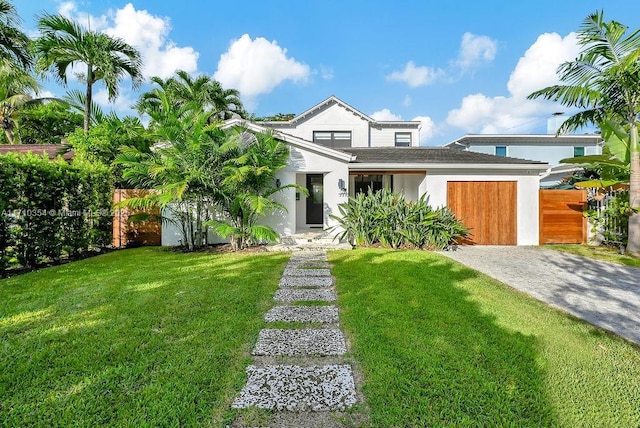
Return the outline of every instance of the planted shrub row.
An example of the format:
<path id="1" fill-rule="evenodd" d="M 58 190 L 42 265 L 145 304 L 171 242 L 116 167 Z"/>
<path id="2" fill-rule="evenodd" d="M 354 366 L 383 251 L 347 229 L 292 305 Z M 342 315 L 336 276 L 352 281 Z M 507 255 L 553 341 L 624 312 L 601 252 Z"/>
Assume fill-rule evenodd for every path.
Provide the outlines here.
<path id="1" fill-rule="evenodd" d="M 53 160 L 32 154 L 20 155 L 10 153 L 0 157 L 0 272 L 4 272 L 9 265 L 16 263 L 25 267 L 33 267 L 42 261 L 59 259 L 64 253 L 74 257 L 92 247 L 105 247 L 112 242 L 112 222 L 111 207 L 113 190 L 108 169 L 102 166 L 76 161 L 70 164 L 61 159 Z"/>
<path id="2" fill-rule="evenodd" d="M 351 243 L 359 246 L 379 244 L 393 248 L 408 247 L 412 248 L 443 249 L 470 233 L 447 207 L 435 209 L 428 205 L 426 195 L 414 202 L 407 202 L 402 193 L 395 193 L 385 189 L 374 193 L 370 188 L 367 194 L 361 193 L 350 199 L 348 203 L 339 205 L 340 216 L 332 216 L 344 230 L 340 238 L 347 238 Z"/>

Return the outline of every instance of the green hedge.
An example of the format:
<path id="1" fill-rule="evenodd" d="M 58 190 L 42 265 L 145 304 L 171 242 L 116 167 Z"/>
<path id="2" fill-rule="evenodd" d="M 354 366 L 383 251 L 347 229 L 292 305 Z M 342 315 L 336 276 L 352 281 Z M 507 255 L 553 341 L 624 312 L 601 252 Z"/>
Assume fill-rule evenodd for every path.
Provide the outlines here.
<path id="1" fill-rule="evenodd" d="M 61 159 L 54 160 L 30 154 L 20 156 L 11 153 L 0 157 L 0 272 L 4 272 L 9 265 L 16 264 L 26 267 L 33 267 L 42 261 L 57 260 L 64 254 L 74 257 L 90 248 L 105 247 L 112 242 L 112 219 L 111 210 L 113 190 L 109 170 L 104 166 L 75 161 L 70 164 Z"/>

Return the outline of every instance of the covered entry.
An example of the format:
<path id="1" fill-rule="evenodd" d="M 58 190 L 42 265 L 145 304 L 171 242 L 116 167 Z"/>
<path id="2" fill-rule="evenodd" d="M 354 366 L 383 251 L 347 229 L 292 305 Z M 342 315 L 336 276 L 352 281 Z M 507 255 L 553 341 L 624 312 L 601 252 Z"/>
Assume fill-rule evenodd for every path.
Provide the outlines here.
<path id="1" fill-rule="evenodd" d="M 466 243 L 484 245 L 517 245 L 517 181 L 448 181 L 447 186 L 447 205 L 466 226 L 471 229 L 471 235 Z"/>

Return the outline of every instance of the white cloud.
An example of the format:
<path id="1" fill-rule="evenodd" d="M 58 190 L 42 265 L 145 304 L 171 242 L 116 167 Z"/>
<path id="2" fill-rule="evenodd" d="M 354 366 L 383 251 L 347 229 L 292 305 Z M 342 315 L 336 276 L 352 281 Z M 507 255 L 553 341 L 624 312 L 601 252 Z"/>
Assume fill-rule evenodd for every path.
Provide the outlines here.
<path id="1" fill-rule="evenodd" d="M 320 76 L 325 80 L 329 80 L 333 79 L 334 75 L 333 68 L 328 66 L 320 65 Z"/>
<path id="2" fill-rule="evenodd" d="M 178 70 L 184 70 L 189 73 L 194 73 L 197 69 L 197 62 L 199 54 L 191 47 L 178 47 L 174 42 L 167 38 L 171 30 L 170 19 L 154 16 L 145 10 L 136 10 L 133 5 L 130 3 L 115 12 L 112 26 L 105 30 L 108 34 L 122 38 L 128 43 L 140 50 L 144 62 L 143 75 L 147 77 L 158 76 L 162 78 L 168 78 Z"/>
<path id="3" fill-rule="evenodd" d="M 414 121 L 421 121 L 420 136 L 420 144 L 425 143 L 430 140 L 436 135 L 437 129 L 435 122 L 428 116 L 418 116 L 411 119 Z"/>
<path id="4" fill-rule="evenodd" d="M 106 113 L 112 110 L 118 113 L 128 115 L 135 115 L 135 111 L 132 107 L 136 101 L 132 96 L 133 94 L 127 89 L 122 89 L 118 98 L 113 103 L 109 102 L 107 90 L 105 88 L 101 88 L 93 93 L 93 101 L 101 107 Z"/>
<path id="5" fill-rule="evenodd" d="M 412 100 L 410 96 L 408 95 L 407 94 L 403 100 L 402 104 L 404 107 L 408 107 L 412 104 Z"/>
<path id="6" fill-rule="evenodd" d="M 389 81 L 398 81 L 403 82 L 412 87 L 416 87 L 423 86 L 434 83 L 439 78 L 444 76 L 445 74 L 443 69 L 424 66 L 416 66 L 413 61 L 409 61 L 403 71 L 395 71 L 385 77 Z"/>
<path id="7" fill-rule="evenodd" d="M 171 31 L 170 19 L 166 17 L 160 17 L 152 15 L 146 10 L 137 10 L 130 2 L 118 10 L 110 10 L 105 14 L 97 17 L 78 10 L 77 4 L 71 0 L 60 4 L 58 12 L 75 20 L 82 25 L 96 31 L 103 31 L 110 35 L 121 38 L 140 51 L 143 61 L 143 75 L 147 78 L 154 76 L 169 78 L 176 70 L 183 70 L 193 74 L 197 69 L 198 52 L 191 47 L 179 47 L 167 37 Z"/>
<path id="8" fill-rule="evenodd" d="M 252 39 L 248 34 L 244 34 L 238 39 L 232 41 L 227 52 L 222 54 L 218 63 L 218 68 L 213 77 L 225 87 L 238 89 L 244 101 L 253 104 L 257 96 L 271 92 L 277 86 L 287 80 L 304 83 L 309 77 L 311 72 L 309 66 L 287 56 L 287 50 L 279 46 L 276 41 L 269 41 L 265 38 L 259 37 Z"/>
<path id="9" fill-rule="evenodd" d="M 495 57 L 497 53 L 497 42 L 489 37 L 481 35 L 475 35 L 467 31 L 462 38 L 459 55 L 456 61 L 456 65 L 464 71 L 477 66 L 482 63 L 491 62 Z"/>
<path id="10" fill-rule="evenodd" d="M 400 116 L 393 113 L 388 109 L 383 109 L 375 112 L 370 115 L 369 116 L 375 120 L 378 121 L 398 121 L 402 120 Z"/>
<path id="11" fill-rule="evenodd" d="M 561 63 L 575 58 L 579 51 L 576 35 L 572 33 L 563 38 L 556 33 L 540 35 L 537 39 L 519 60 L 507 83 L 508 96 L 490 97 L 480 93 L 469 95 L 462 99 L 460 107 L 449 112 L 446 121 L 450 125 L 461 128 L 470 133 L 525 133 L 533 131 L 539 123 L 541 116 L 545 116 L 557 110 L 557 106 L 541 100 L 527 100 L 526 97 L 533 91 L 558 83 L 555 71 Z"/>

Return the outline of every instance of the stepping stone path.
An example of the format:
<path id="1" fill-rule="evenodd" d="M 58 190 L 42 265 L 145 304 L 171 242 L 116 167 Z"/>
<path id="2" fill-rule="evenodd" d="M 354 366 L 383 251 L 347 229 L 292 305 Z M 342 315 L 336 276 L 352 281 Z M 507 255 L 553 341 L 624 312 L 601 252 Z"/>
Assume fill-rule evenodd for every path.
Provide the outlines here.
<path id="1" fill-rule="evenodd" d="M 255 363 L 247 368 L 248 381 L 232 405 L 235 408 L 259 408 L 273 410 L 275 425 L 298 426 L 319 426 L 338 424 L 330 416 L 330 412 L 339 412 L 348 409 L 358 401 L 352 367 L 343 359 L 347 349 L 344 336 L 338 325 L 338 308 L 328 303 L 336 301 L 336 295 L 325 251 L 316 253 L 304 252 L 294 253 L 286 268 L 274 300 L 285 304 L 270 309 L 264 316 L 266 322 L 286 323 L 290 322 L 313 323 L 313 327 L 289 328 L 266 328 L 261 331 L 253 353 Z M 303 305 L 310 302 L 326 301 L 328 305 Z"/>

